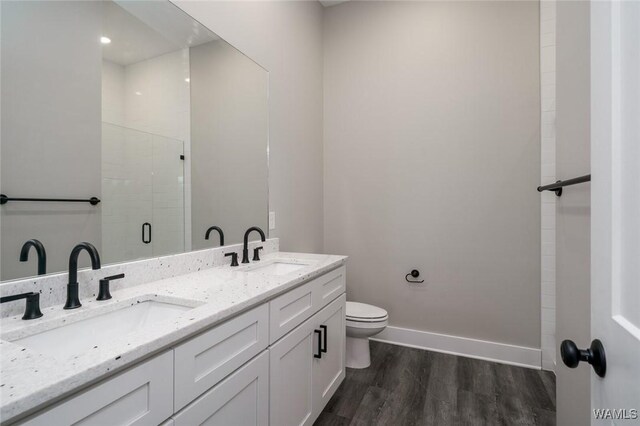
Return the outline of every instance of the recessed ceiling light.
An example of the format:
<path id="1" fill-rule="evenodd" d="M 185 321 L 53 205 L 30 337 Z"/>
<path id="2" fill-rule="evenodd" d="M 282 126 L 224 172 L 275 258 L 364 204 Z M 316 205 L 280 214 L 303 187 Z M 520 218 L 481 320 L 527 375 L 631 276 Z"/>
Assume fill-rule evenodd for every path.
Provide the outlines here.
<path id="1" fill-rule="evenodd" d="M 143 94 L 139 91 L 136 91 L 135 94 L 139 96 Z"/>
<path id="2" fill-rule="evenodd" d="M 100 39 L 100 41 L 101 43 L 106 45 L 111 43 L 111 39 L 105 36 L 102 36 Z"/>
<path id="3" fill-rule="evenodd" d="M 185 78 L 185 82 L 190 82 L 190 78 Z"/>

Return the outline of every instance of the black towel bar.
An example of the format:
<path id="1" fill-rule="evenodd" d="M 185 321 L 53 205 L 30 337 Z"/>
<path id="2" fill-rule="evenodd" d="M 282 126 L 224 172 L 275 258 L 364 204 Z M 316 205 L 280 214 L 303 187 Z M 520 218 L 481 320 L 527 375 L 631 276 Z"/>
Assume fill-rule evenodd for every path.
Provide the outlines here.
<path id="1" fill-rule="evenodd" d="M 4 194 L 0 194 L 0 205 L 3 205 L 10 201 L 22 201 L 45 202 L 75 202 L 88 203 L 94 206 L 101 202 L 100 198 L 94 197 L 89 198 L 91 199 L 61 199 L 39 198 L 19 198 L 9 197 Z"/>
<path id="2" fill-rule="evenodd" d="M 579 177 L 562 181 L 563 180 L 559 180 L 555 183 L 543 186 L 539 186 L 537 189 L 539 193 L 546 190 L 555 192 L 557 196 L 561 196 L 563 187 L 577 184 L 591 181 L 591 174 Z"/>

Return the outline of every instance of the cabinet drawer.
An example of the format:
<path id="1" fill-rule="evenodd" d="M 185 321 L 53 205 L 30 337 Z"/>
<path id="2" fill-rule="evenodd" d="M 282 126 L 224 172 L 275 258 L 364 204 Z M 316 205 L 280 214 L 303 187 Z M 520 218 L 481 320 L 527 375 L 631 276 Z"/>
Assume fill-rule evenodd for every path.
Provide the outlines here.
<path id="1" fill-rule="evenodd" d="M 25 422 L 28 425 L 128 425 L 158 425 L 173 414 L 173 350 L 156 357 L 99 384 L 71 398 Z"/>
<path id="2" fill-rule="evenodd" d="M 346 287 L 345 267 L 342 266 L 319 277 L 274 299 L 269 303 L 270 311 L 270 343 L 274 343 L 325 306 L 345 291 Z"/>
<path id="3" fill-rule="evenodd" d="M 274 299 L 269 303 L 270 313 L 270 343 L 273 343 L 311 316 L 315 312 L 314 295 L 314 281 L 311 281 L 284 294 Z"/>
<path id="4" fill-rule="evenodd" d="M 215 425 L 227 426 L 232 425 L 254 426 L 268 425 L 269 415 L 269 351 L 264 352 L 200 397 L 182 411 L 173 417 L 175 426 Z"/>
<path id="5" fill-rule="evenodd" d="M 202 334 L 179 346 L 175 350 L 175 411 L 179 410 L 260 352 L 268 346 L 268 319 L 269 311 L 266 303 L 256 308 L 230 320 Z"/>
<path id="6" fill-rule="evenodd" d="M 342 266 L 320 277 L 315 280 L 315 295 L 317 306 L 316 311 L 321 309 L 334 300 L 346 291 L 346 267 Z"/>

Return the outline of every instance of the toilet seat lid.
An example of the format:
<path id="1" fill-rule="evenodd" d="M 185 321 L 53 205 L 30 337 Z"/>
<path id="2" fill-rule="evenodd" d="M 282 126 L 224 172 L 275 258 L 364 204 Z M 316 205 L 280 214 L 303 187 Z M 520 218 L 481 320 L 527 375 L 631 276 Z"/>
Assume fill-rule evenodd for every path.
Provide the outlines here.
<path id="1" fill-rule="evenodd" d="M 387 319 L 388 315 L 387 311 L 379 307 L 367 304 L 356 302 L 346 301 L 346 318 L 349 319 L 349 318 L 365 320 L 382 320 Z"/>

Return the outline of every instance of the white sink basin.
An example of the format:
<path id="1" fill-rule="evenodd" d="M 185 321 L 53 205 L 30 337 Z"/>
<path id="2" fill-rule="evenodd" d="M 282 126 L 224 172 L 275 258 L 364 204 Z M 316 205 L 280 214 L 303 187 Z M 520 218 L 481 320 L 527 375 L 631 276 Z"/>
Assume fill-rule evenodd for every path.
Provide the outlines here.
<path id="1" fill-rule="evenodd" d="M 276 261 L 271 263 L 259 266 L 253 267 L 247 272 L 253 272 L 271 275 L 285 275 L 293 272 L 308 266 L 307 264 L 292 263 L 279 261 Z"/>
<path id="2" fill-rule="evenodd" d="M 108 345 L 115 341 L 126 338 L 127 334 L 143 331 L 157 322 L 175 318 L 193 307 L 153 301 L 146 301 L 97 316 L 80 320 L 76 322 L 13 341 L 14 343 L 58 359 L 65 359 L 89 352 L 96 346 Z"/>

